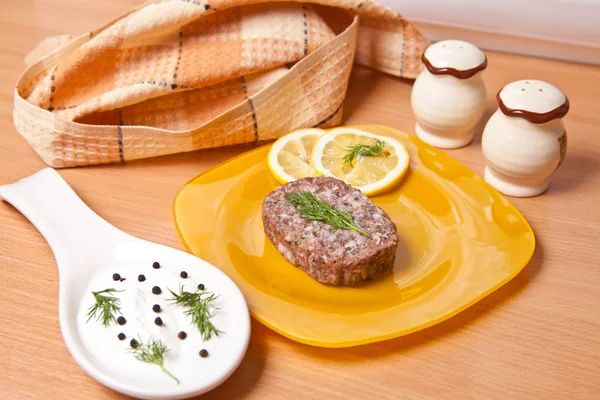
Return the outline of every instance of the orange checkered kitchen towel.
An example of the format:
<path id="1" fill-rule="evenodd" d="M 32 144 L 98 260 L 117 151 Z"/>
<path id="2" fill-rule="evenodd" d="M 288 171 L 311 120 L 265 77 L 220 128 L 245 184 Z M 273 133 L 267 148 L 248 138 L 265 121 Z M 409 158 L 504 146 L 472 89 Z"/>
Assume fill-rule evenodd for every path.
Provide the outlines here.
<path id="1" fill-rule="evenodd" d="M 294 129 L 315 126 L 331 126 L 340 123 L 347 85 L 353 61 L 393 75 L 414 78 L 421 69 L 420 56 L 427 45 L 426 39 L 405 19 L 392 10 L 369 0 L 313 0 L 310 4 L 292 0 L 275 2 L 267 0 L 156 0 L 147 2 L 95 31 L 79 37 L 65 36 L 44 41 L 27 59 L 30 65 L 18 81 L 15 94 L 14 122 L 18 130 L 47 164 L 56 168 L 116 162 L 276 138 Z"/>

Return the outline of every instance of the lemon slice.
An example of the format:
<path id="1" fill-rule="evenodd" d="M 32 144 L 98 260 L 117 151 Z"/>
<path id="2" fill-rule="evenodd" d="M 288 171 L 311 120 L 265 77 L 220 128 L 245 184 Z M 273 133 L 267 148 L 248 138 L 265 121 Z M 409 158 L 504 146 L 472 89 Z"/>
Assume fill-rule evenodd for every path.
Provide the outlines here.
<path id="1" fill-rule="evenodd" d="M 282 184 L 293 181 L 300 178 L 318 176 L 311 165 L 311 158 L 312 150 L 318 138 L 325 134 L 325 130 L 310 128 L 312 129 L 302 129 L 294 131 L 278 139 L 271 147 L 268 157 L 268 166 L 275 179 Z"/>
<path id="2" fill-rule="evenodd" d="M 359 189 L 366 195 L 373 195 L 385 191 L 402 179 L 409 167 L 409 155 L 406 147 L 396 140 L 389 137 L 376 135 L 359 129 L 346 127 L 333 128 L 318 139 L 312 153 L 312 164 L 316 172 L 321 175 L 336 177 Z M 354 149 L 354 157 L 349 157 L 353 154 L 350 149 Z"/>

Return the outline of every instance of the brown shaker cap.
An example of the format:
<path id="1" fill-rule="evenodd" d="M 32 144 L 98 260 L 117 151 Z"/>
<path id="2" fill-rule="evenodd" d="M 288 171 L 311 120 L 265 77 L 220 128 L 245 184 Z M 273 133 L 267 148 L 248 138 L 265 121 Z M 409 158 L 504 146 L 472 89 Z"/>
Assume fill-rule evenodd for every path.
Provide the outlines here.
<path id="1" fill-rule="evenodd" d="M 500 110 L 506 115 L 512 117 L 519 117 L 535 124 L 543 124 L 563 117 L 568 113 L 570 106 L 568 98 L 556 87 L 546 82 L 537 80 L 522 80 L 510 83 L 500 90 L 497 95 L 497 98 Z"/>
<path id="2" fill-rule="evenodd" d="M 422 55 L 422 61 L 429 72 L 435 75 L 450 75 L 459 79 L 469 79 L 487 67 L 487 58 L 484 52 L 475 46 L 467 42 L 456 40 L 444 40 L 436 43 L 428 47 Z"/>

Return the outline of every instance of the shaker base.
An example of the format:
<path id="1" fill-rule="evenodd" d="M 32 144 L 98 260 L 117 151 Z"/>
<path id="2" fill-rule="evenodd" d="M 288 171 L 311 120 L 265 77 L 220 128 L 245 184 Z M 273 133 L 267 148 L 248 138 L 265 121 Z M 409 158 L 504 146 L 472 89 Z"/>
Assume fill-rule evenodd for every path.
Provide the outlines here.
<path id="1" fill-rule="evenodd" d="M 473 136 L 473 131 L 468 132 L 464 134 L 460 137 L 446 137 L 434 134 L 422 128 L 419 123 L 417 123 L 415 129 L 417 135 L 420 139 L 429 144 L 435 147 L 445 149 L 453 149 L 463 147 L 471 143 Z"/>
<path id="2" fill-rule="evenodd" d="M 549 184 L 549 180 L 546 180 L 539 184 L 535 185 L 526 185 L 496 172 L 488 166 L 486 166 L 484 174 L 484 180 L 498 191 L 506 195 L 513 197 L 532 197 L 537 196 L 545 192 L 548 188 Z"/>

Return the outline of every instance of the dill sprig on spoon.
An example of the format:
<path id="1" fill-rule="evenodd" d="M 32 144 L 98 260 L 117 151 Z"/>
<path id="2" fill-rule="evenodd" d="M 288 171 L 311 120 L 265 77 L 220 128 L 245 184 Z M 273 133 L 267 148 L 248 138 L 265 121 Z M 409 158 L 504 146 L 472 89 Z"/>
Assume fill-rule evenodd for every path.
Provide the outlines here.
<path id="1" fill-rule="evenodd" d="M 360 144 L 352 145 L 346 147 L 347 154 L 343 158 L 344 164 L 348 165 L 352 168 L 356 158 L 363 157 L 387 157 L 387 156 L 384 150 L 385 142 L 378 139 L 375 139 L 371 145 Z"/>
<path id="2" fill-rule="evenodd" d="M 352 216 L 349 212 L 337 209 L 327 202 L 319 199 L 311 192 L 305 191 L 303 192 L 287 193 L 285 196 L 286 200 L 296 206 L 304 218 L 311 220 L 315 220 L 324 222 L 336 229 L 346 229 L 355 231 L 368 236 L 367 233 L 356 225 Z"/>
<path id="3" fill-rule="evenodd" d="M 160 340 L 155 340 L 151 336 L 147 343 L 144 343 L 139 335 L 139 343 L 133 348 L 131 350 L 137 360 L 147 363 L 154 364 L 160 367 L 163 372 L 176 381 L 179 386 L 180 382 L 177 378 L 164 368 L 164 354 L 169 351 L 166 345 Z"/>
<path id="4" fill-rule="evenodd" d="M 113 293 L 122 291 L 111 288 L 96 292 L 92 291 L 92 294 L 95 300 L 95 304 L 91 307 L 89 309 L 87 314 L 88 318 L 86 322 L 95 317 L 97 321 L 101 322 L 103 326 L 108 327 L 111 321 L 116 321 L 115 313 L 121 314 L 120 309 L 120 299 L 116 298 Z"/>
<path id="5" fill-rule="evenodd" d="M 184 314 L 192 318 L 192 323 L 196 325 L 204 341 L 210 340 L 213 334 L 217 336 L 222 332 L 216 329 L 210 320 L 214 315 L 214 310 L 216 310 L 212 304 L 219 296 L 205 290 L 198 290 L 191 292 L 184 291 L 183 287 L 180 287 L 178 294 L 169 289 L 173 297 L 166 300 L 172 302 L 176 305 L 187 309 Z"/>

